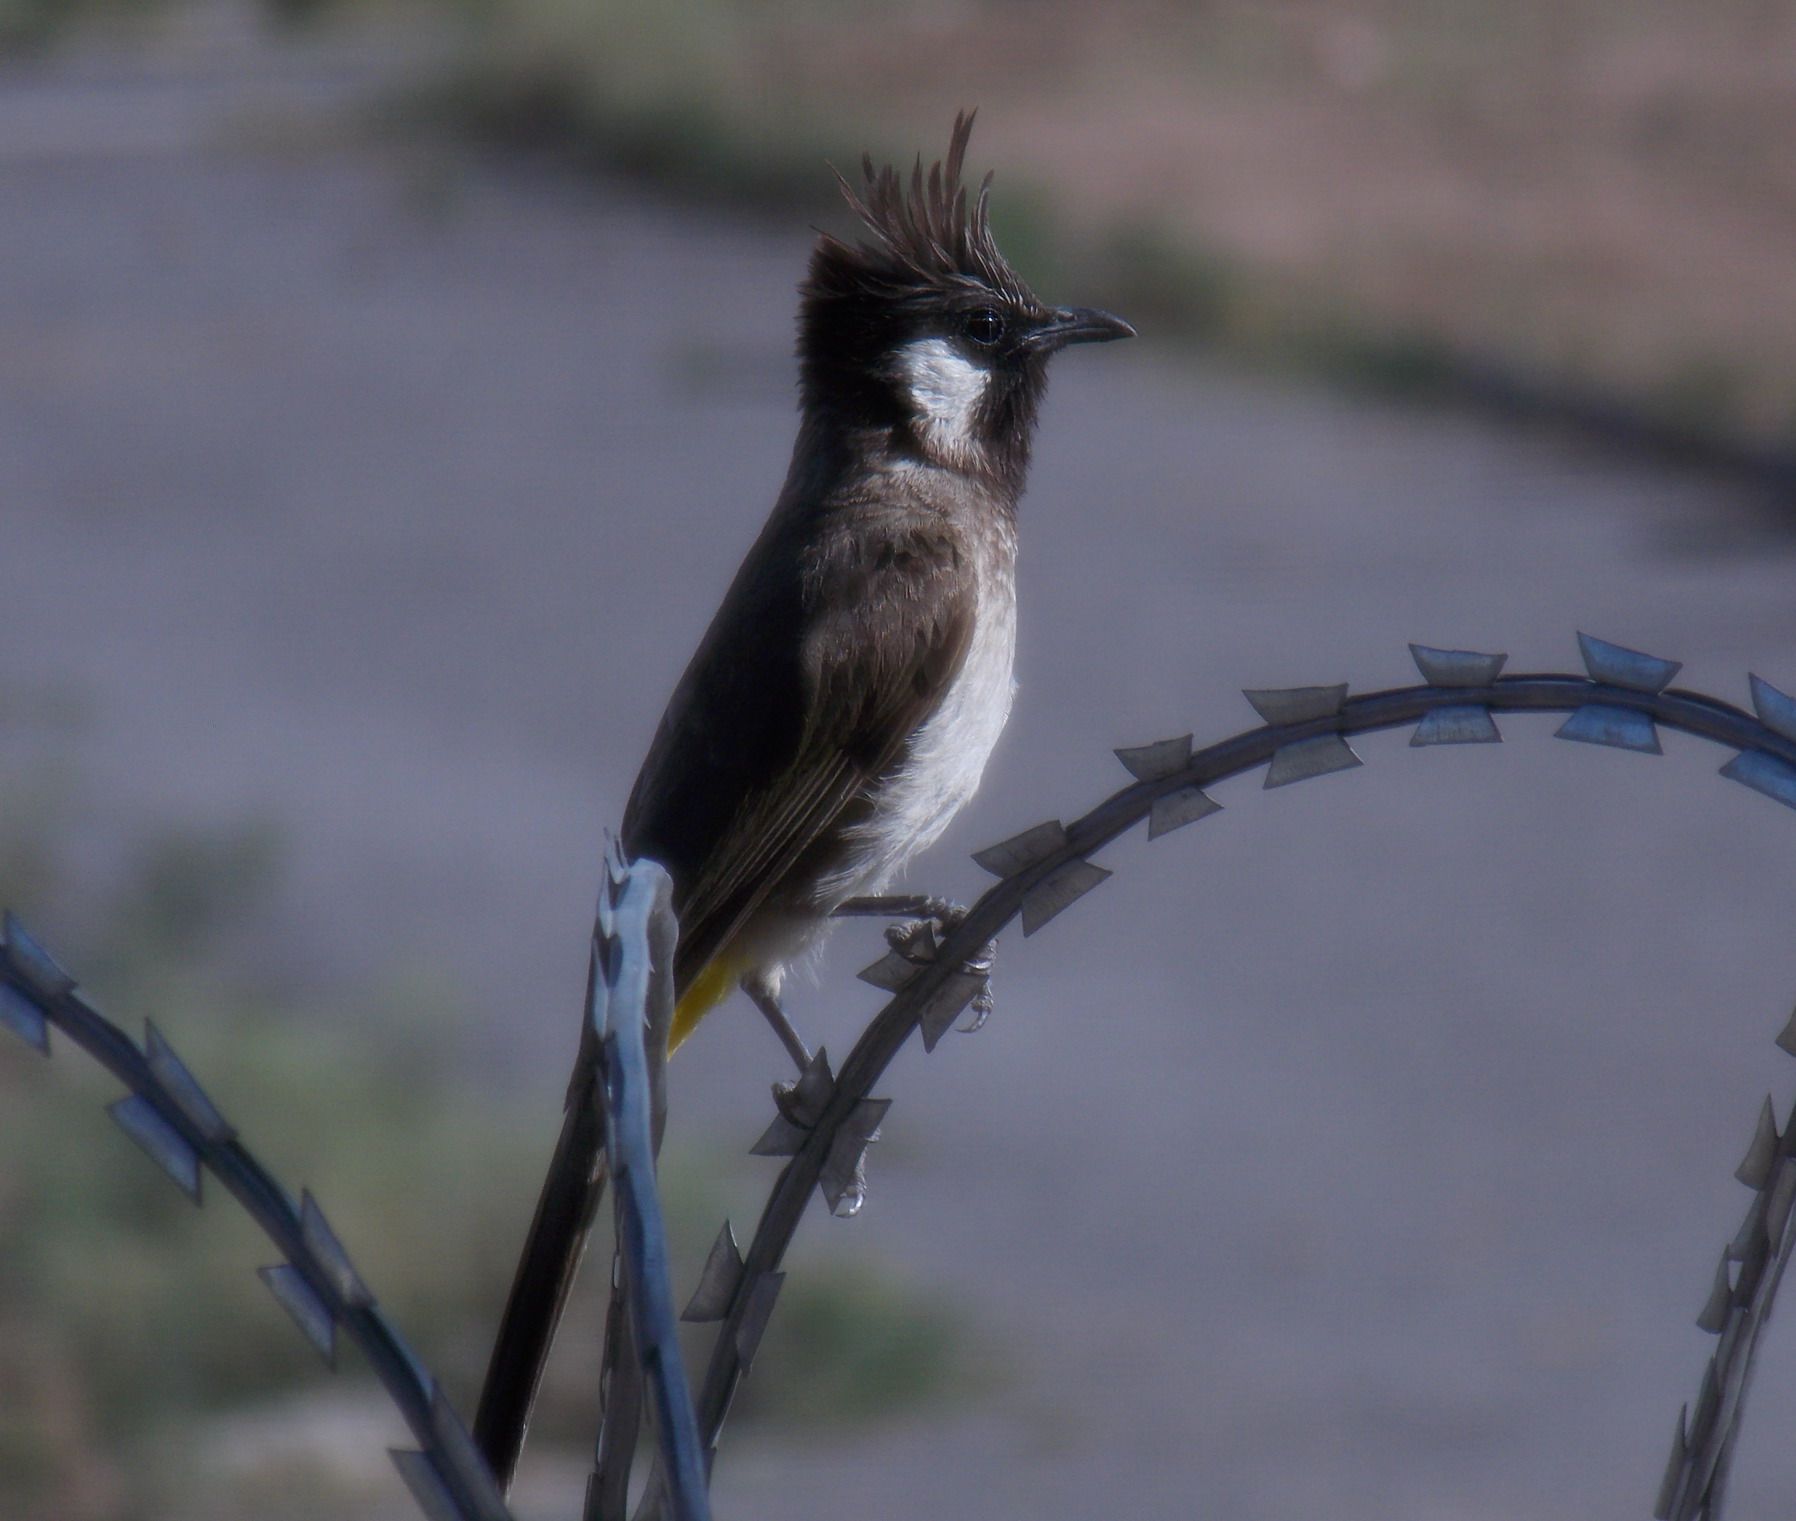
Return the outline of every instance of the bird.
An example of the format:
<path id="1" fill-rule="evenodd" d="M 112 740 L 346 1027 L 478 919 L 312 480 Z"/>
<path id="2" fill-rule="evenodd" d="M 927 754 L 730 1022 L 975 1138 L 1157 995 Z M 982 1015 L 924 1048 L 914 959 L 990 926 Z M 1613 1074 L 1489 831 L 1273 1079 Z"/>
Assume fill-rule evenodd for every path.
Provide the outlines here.
<path id="1" fill-rule="evenodd" d="M 800 291 L 797 347 L 800 422 L 784 486 L 669 701 L 625 807 L 620 841 L 628 857 L 655 859 L 669 872 L 678 927 L 670 1052 L 739 986 L 763 1009 L 801 1066 L 808 1056 L 777 1004 L 784 975 L 813 951 L 839 907 L 878 894 L 972 797 L 1013 705 L 1018 517 L 1049 360 L 1064 347 L 1134 336 L 1131 325 L 1104 310 L 1044 304 L 1000 252 L 989 223 L 990 173 L 970 196 L 962 174 L 975 113 L 957 113 L 945 159 L 905 176 L 863 155 L 861 186 L 835 176 L 862 233 L 856 242 L 819 232 Z M 570 1107 L 500 1328 L 476 1420 L 475 1439 L 505 1482 L 604 1177 L 598 1139 Z"/>

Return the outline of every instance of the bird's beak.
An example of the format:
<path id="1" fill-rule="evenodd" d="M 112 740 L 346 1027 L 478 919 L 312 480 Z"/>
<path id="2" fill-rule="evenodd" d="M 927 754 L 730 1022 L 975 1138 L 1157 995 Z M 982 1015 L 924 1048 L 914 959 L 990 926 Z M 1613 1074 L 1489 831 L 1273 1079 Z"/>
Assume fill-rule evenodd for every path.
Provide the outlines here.
<path id="1" fill-rule="evenodd" d="M 1136 336 L 1135 329 L 1123 319 L 1101 310 L 1088 308 L 1063 308 L 1055 311 L 1047 321 L 1035 327 L 1026 340 L 1027 346 L 1036 350 L 1050 353 L 1071 344 L 1111 341 Z"/>

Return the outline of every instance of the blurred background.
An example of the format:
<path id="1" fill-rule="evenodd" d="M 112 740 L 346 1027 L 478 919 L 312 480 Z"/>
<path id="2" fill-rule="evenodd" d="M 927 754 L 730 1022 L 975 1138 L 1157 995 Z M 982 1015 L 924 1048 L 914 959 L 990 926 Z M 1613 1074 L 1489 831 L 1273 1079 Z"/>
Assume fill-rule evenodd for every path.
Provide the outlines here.
<path id="1" fill-rule="evenodd" d="M 1770 0 L 1057 4 L 511 0 L 0 0 L 0 889 L 127 1028 L 152 1015 L 271 1166 L 317 1190 L 365 1273 L 468 1410 L 559 1116 L 600 852 L 671 686 L 779 485 L 794 428 L 790 324 L 813 227 L 845 228 L 825 162 L 942 151 L 956 106 L 980 106 L 972 163 L 996 168 L 999 240 L 1044 296 L 1121 310 L 1142 338 L 1059 362 L 1025 506 L 1019 698 L 981 796 L 910 882 L 970 900 L 984 884 L 966 854 L 1046 817 L 1078 815 L 1125 780 L 1110 747 L 1249 727 L 1242 686 L 1412 683 L 1405 641 L 1510 651 L 1510 670 L 1576 669 L 1576 629 L 1686 661 L 1683 683 L 1744 703 L 1747 669 L 1796 690 L 1796 287 L 1788 278 L 1796 213 L 1796 11 Z M 1399 734 L 1365 741 L 1363 769 L 1265 796 L 1245 777 L 1201 827 L 1105 853 L 1117 878 L 1034 941 L 1006 940 L 988 1029 L 900 1059 L 862 1217 L 811 1220 L 715 1472 L 719 1516 L 828 1515 L 1624 1518 L 1649 1513 L 1673 1423 L 1712 1346 L 1692 1323 L 1749 1195 L 1730 1179 L 1763 1094 L 1796 1090 L 1774 1040 L 1796 995 L 1796 818 L 1713 774 L 1727 755 L 1671 735 L 1661 760 L 1555 742 L 1550 721 L 1511 718 L 1501 747 L 1411 752 Z M 49 1065 L 0 1045 L 0 1512 L 19 1521 L 410 1515 L 382 1448 L 401 1439 L 356 1361 L 327 1377 L 249 1271 L 268 1254 L 225 1200 L 195 1214 L 103 1120 L 113 1087 L 70 1051 Z M 784 1057 L 746 1005 L 721 1011 L 674 1065 L 666 1175 L 684 1295 L 724 1214 L 746 1231 L 775 1170 L 748 1156 Z M 574 1514 L 591 1430 L 601 1242 L 551 1376 L 516 1498 L 527 1519 Z M 1739 1515 L 1786 1511 L 1796 1491 L 1796 1352 L 1786 1319 L 1768 1338 L 1733 1489 Z M 879 1003 L 851 974 L 881 949 L 872 926 L 845 926 L 793 1016 L 839 1053 Z"/>

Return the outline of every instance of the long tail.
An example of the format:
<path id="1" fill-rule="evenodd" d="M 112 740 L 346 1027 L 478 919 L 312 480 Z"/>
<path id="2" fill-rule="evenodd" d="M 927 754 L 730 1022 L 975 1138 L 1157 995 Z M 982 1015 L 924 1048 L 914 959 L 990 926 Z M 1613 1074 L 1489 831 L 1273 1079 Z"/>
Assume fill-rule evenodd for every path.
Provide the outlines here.
<path id="1" fill-rule="evenodd" d="M 509 1489 L 548 1352 L 579 1264 L 606 1180 L 602 1129 L 590 1104 L 578 1103 L 569 1106 L 500 1324 L 478 1406 L 473 1437 L 503 1491 Z"/>
<path id="2" fill-rule="evenodd" d="M 607 1180 L 601 1124 L 591 1104 L 575 1103 L 568 1108 L 495 1339 L 474 1425 L 474 1439 L 502 1489 L 509 1489 L 542 1373 Z M 707 1011 L 725 998 L 736 983 L 732 968 L 719 957 L 701 971 L 675 1007 L 669 1050 L 681 1043 Z"/>

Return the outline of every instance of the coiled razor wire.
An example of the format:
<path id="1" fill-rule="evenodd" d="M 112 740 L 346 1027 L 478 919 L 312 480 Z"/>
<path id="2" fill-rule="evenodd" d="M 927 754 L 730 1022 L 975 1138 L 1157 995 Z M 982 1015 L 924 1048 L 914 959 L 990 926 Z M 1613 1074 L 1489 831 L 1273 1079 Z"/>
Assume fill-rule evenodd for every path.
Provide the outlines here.
<path id="1" fill-rule="evenodd" d="M 1411 746 L 1498 742 L 1496 713 L 1565 712 L 1558 738 L 1657 755 L 1660 725 L 1736 750 L 1721 774 L 1796 809 L 1796 700 L 1755 675 L 1749 678 L 1754 714 L 1697 693 L 1667 689 L 1681 665 L 1579 633 L 1586 674 L 1502 675 L 1505 655 L 1409 646 L 1425 684 L 1349 698 L 1346 684 L 1246 692 L 1264 725 L 1198 751 L 1188 735 L 1115 752 L 1135 781 L 1071 823 L 1049 820 L 974 854 L 974 862 L 1000 878 L 928 956 L 894 949 L 859 975 L 895 995 L 874 1017 L 833 1079 L 821 1052 L 802 1084 L 802 1114 L 780 1114 L 755 1151 L 788 1155 L 745 1254 L 725 1222 L 685 1317 L 721 1321 L 699 1398 L 699 1426 L 710 1455 L 783 1281 L 778 1268 L 814 1187 L 832 1209 L 848 1190 L 889 1103 L 870 1098 L 872 1088 L 914 1030 L 931 1050 L 984 984 L 964 967 L 1013 919 L 1029 937 L 1111 875 L 1091 854 L 1145 820 L 1151 841 L 1220 811 L 1204 788 L 1264 765 L 1268 790 L 1361 765 L 1349 737 L 1414 724 Z M 1724 1311 L 1709 1305 L 1699 1323 L 1722 1335 L 1694 1412 L 1682 1416 L 1656 1513 L 1667 1521 L 1716 1521 L 1753 1357 L 1792 1241 L 1790 1199 L 1796 1195 L 1796 1166 L 1780 1163 L 1740 1237 Z M 638 1521 L 658 1515 L 653 1487 L 638 1510 Z M 1795 1115 L 1779 1152 L 1796 1159 Z M 1796 1026 L 1783 1042 L 1796 1054 Z"/>
<path id="2" fill-rule="evenodd" d="M 8 914 L 0 947 L 0 1024 L 48 1056 L 51 1026 L 69 1036 L 132 1090 L 108 1109 L 114 1120 L 197 1205 L 201 1199 L 203 1168 L 212 1172 L 282 1252 L 285 1262 L 258 1270 L 260 1277 L 329 1367 L 334 1368 L 338 1327 L 360 1347 L 421 1447 L 391 1454 L 420 1509 L 433 1521 L 510 1521 L 504 1498 L 466 1428 L 438 1385 L 383 1312 L 308 1190 L 298 1205 L 254 1156 L 152 1022 L 142 1049 L 80 996 L 74 979 Z M 672 1307 L 665 1235 L 654 1177 L 655 1142 L 664 1109 L 659 1060 L 648 1060 L 648 1044 L 663 1060 L 672 1008 L 671 953 L 675 935 L 667 874 L 654 862 L 629 866 L 609 850 L 595 927 L 579 1068 L 589 1078 L 580 1098 L 601 1108 L 612 1173 L 620 1271 L 631 1313 L 632 1347 L 642 1349 L 635 1368 L 608 1370 L 613 1378 L 642 1377 L 657 1443 L 661 1498 L 677 1521 L 709 1521 L 706 1479 Z"/>
<path id="3" fill-rule="evenodd" d="M 142 1049 L 80 996 L 75 980 L 8 913 L 0 953 L 0 1023 L 48 1056 L 50 1026 L 62 1031 L 127 1085 L 131 1095 L 108 1106 L 109 1115 L 197 1205 L 202 1198 L 202 1168 L 210 1171 L 241 1204 L 287 1260 L 258 1270 L 260 1277 L 327 1365 L 334 1369 L 338 1327 L 360 1347 L 421 1447 L 391 1454 L 413 1496 L 431 1521 L 505 1521 L 510 1515 L 465 1427 L 434 1380 L 380 1308 L 309 1190 L 298 1204 L 253 1155 L 153 1022 L 148 1022 Z"/>
<path id="4" fill-rule="evenodd" d="M 656 1418 L 658 1452 L 637 1521 L 705 1516 L 703 1486 L 729 1406 L 765 1330 L 784 1278 L 779 1266 L 815 1187 L 832 1210 L 853 1193 L 864 1155 L 890 1104 L 870 1092 L 914 1030 L 930 1051 L 986 984 L 974 965 L 984 945 L 1015 919 L 1029 937 L 1110 876 L 1090 855 L 1144 820 L 1151 841 L 1220 810 L 1204 788 L 1264 765 L 1268 790 L 1360 765 L 1351 736 L 1414 724 L 1411 746 L 1499 742 L 1496 713 L 1566 712 L 1558 738 L 1657 755 L 1661 726 L 1734 749 L 1720 774 L 1796 809 L 1796 698 L 1751 675 L 1752 711 L 1669 685 L 1680 664 L 1579 634 L 1585 674 L 1502 675 L 1505 655 L 1410 646 L 1424 684 L 1350 698 L 1346 684 L 1247 691 L 1263 725 L 1198 751 L 1188 735 L 1115 752 L 1134 781 L 1070 824 L 1051 819 L 973 855 L 998 880 L 941 939 L 917 936 L 862 971 L 863 980 L 893 993 L 834 1075 L 820 1050 L 753 1150 L 787 1157 L 745 1254 L 725 1221 L 682 1318 L 720 1324 L 695 1410 L 688 1401 L 665 1298 L 665 1248 L 652 1181 L 659 1077 L 640 1040 L 645 1017 L 653 1045 L 664 1048 L 669 989 L 655 978 L 650 938 L 671 947 L 664 873 L 608 861 L 582 1049 L 604 1089 L 613 1169 L 634 1181 L 616 1191 L 623 1294 Z M 287 1263 L 260 1271 L 266 1283 L 328 1362 L 339 1324 L 361 1346 L 422 1446 L 394 1457 L 419 1504 L 434 1521 L 495 1521 L 509 1513 L 460 1420 L 379 1309 L 308 1192 L 298 1207 L 251 1155 L 152 1023 L 141 1050 L 79 997 L 73 979 L 8 916 L 0 956 L 0 1024 L 47 1053 L 49 1025 L 64 1030 L 132 1089 L 109 1112 L 197 1203 L 202 1164 L 214 1172 L 282 1251 Z M 1768 1100 L 1737 1176 L 1755 1191 L 1745 1221 L 1725 1250 L 1698 1324 L 1719 1338 L 1694 1406 L 1681 1410 L 1654 1513 L 1662 1521 L 1717 1521 L 1757 1347 L 1796 1235 L 1796 1111 L 1779 1134 Z M 1796 1055 L 1796 1015 L 1777 1043 Z"/>

